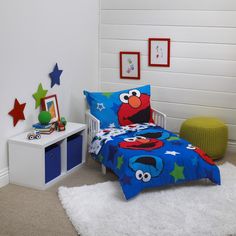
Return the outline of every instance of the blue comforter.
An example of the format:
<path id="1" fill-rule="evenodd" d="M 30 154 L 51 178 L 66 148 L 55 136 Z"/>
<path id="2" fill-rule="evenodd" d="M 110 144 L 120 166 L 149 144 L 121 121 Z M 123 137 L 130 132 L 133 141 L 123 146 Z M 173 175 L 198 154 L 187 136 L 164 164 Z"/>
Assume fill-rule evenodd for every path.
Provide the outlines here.
<path id="1" fill-rule="evenodd" d="M 205 178 L 209 179 L 216 184 L 220 184 L 220 173 L 218 168 L 207 154 L 197 147 L 195 147 L 188 142 L 180 138 L 176 135 L 153 124 L 137 124 L 123 127 L 119 129 L 112 128 L 101 130 L 96 136 L 90 146 L 89 151 L 95 159 L 102 163 L 109 168 L 119 177 L 119 181 L 126 199 L 130 199 L 140 193 L 143 189 L 171 184 L 180 183 Z"/>

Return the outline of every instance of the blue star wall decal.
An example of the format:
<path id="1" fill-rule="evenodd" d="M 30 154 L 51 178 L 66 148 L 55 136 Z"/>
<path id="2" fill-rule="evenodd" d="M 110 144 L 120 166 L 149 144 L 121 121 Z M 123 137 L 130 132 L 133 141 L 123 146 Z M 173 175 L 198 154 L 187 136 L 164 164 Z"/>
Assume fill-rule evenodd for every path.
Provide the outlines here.
<path id="1" fill-rule="evenodd" d="M 51 79 L 51 89 L 55 84 L 60 85 L 60 77 L 63 71 L 64 70 L 59 70 L 57 62 L 56 65 L 55 65 L 53 70 L 49 75 Z"/>

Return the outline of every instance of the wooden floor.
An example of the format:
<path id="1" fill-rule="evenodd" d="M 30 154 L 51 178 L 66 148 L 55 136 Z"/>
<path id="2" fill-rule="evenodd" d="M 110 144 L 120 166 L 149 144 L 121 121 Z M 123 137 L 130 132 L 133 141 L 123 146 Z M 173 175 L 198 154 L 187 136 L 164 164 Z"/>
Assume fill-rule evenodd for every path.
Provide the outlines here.
<path id="1" fill-rule="evenodd" d="M 46 191 L 41 191 L 9 184 L 9 185 L 0 189 L 0 236 L 55 236 L 72 236 L 77 234 L 67 217 L 57 197 L 57 190 L 59 186 L 66 186 L 70 187 L 79 186 L 86 184 L 93 184 L 110 180 L 116 180 L 116 177 L 109 171 L 106 176 L 102 175 L 100 165 L 89 158 L 89 161 L 82 167 L 78 171 L 67 177 Z M 228 153 L 224 159 L 217 162 L 218 166 L 226 162 L 230 162 L 236 166 L 236 154 Z"/>

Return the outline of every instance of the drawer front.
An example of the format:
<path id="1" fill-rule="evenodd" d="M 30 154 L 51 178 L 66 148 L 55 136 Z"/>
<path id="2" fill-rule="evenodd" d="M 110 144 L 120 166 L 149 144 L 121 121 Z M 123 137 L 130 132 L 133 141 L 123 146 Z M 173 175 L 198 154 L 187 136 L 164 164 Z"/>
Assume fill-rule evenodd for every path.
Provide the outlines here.
<path id="1" fill-rule="evenodd" d="M 45 183 L 47 183 L 57 177 L 61 174 L 61 157 L 60 146 L 58 145 L 54 145 L 47 147 L 45 151 Z"/>
<path id="2" fill-rule="evenodd" d="M 80 135 L 76 135 L 69 137 L 67 140 L 67 170 L 69 170 L 78 165 L 82 162 L 82 141 L 83 143 L 82 136 Z"/>

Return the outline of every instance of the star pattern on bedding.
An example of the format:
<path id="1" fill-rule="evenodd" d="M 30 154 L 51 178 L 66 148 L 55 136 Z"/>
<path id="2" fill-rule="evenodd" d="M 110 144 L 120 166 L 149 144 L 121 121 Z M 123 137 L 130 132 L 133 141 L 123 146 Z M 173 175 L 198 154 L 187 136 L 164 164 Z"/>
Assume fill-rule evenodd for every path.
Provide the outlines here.
<path id="1" fill-rule="evenodd" d="M 97 103 L 97 110 L 101 111 L 100 112 L 105 109 L 105 107 L 103 103 Z"/>
<path id="2" fill-rule="evenodd" d="M 104 158 L 101 154 L 98 156 L 99 161 L 102 162 Z"/>
<path id="3" fill-rule="evenodd" d="M 197 165 L 198 161 L 198 160 L 195 156 L 192 160 L 192 165 L 195 166 Z"/>
<path id="4" fill-rule="evenodd" d="M 183 144 L 179 141 L 172 141 L 171 143 L 172 145 L 181 146 Z"/>
<path id="5" fill-rule="evenodd" d="M 106 93 L 102 93 L 102 95 L 108 98 L 110 98 L 112 94 L 111 92 L 104 92 Z"/>
<path id="6" fill-rule="evenodd" d="M 123 156 L 119 156 L 117 159 L 117 169 L 121 169 L 121 167 L 123 164 Z"/>
<path id="7" fill-rule="evenodd" d="M 122 176 L 124 177 L 119 180 L 125 185 L 131 185 L 131 179 L 133 178 L 125 174 L 126 175 Z"/>
<path id="8" fill-rule="evenodd" d="M 179 140 L 181 139 L 177 136 L 172 136 L 166 140 L 169 140 L 167 141 Z"/>
<path id="9" fill-rule="evenodd" d="M 184 180 L 185 178 L 183 171 L 184 171 L 184 167 L 183 166 L 179 166 L 176 162 L 174 165 L 174 169 L 171 173 L 170 171 L 170 174 L 175 180 L 176 183 L 178 180 Z"/>
<path id="10" fill-rule="evenodd" d="M 115 128 L 115 126 L 114 122 L 110 124 L 109 127 L 110 128 Z"/>
<path id="11" fill-rule="evenodd" d="M 166 151 L 165 154 L 167 155 L 171 155 L 175 156 L 181 153 L 174 151 Z"/>
<path id="12" fill-rule="evenodd" d="M 114 163 L 115 155 L 118 150 L 119 149 L 115 146 L 110 146 L 109 149 L 109 153 L 108 160 L 112 162 L 113 163 Z"/>
<path id="13" fill-rule="evenodd" d="M 113 107 L 112 105 L 111 110 L 113 110 L 115 113 L 116 114 L 120 106 L 121 105 L 117 105 L 116 103 L 113 103 Z"/>

